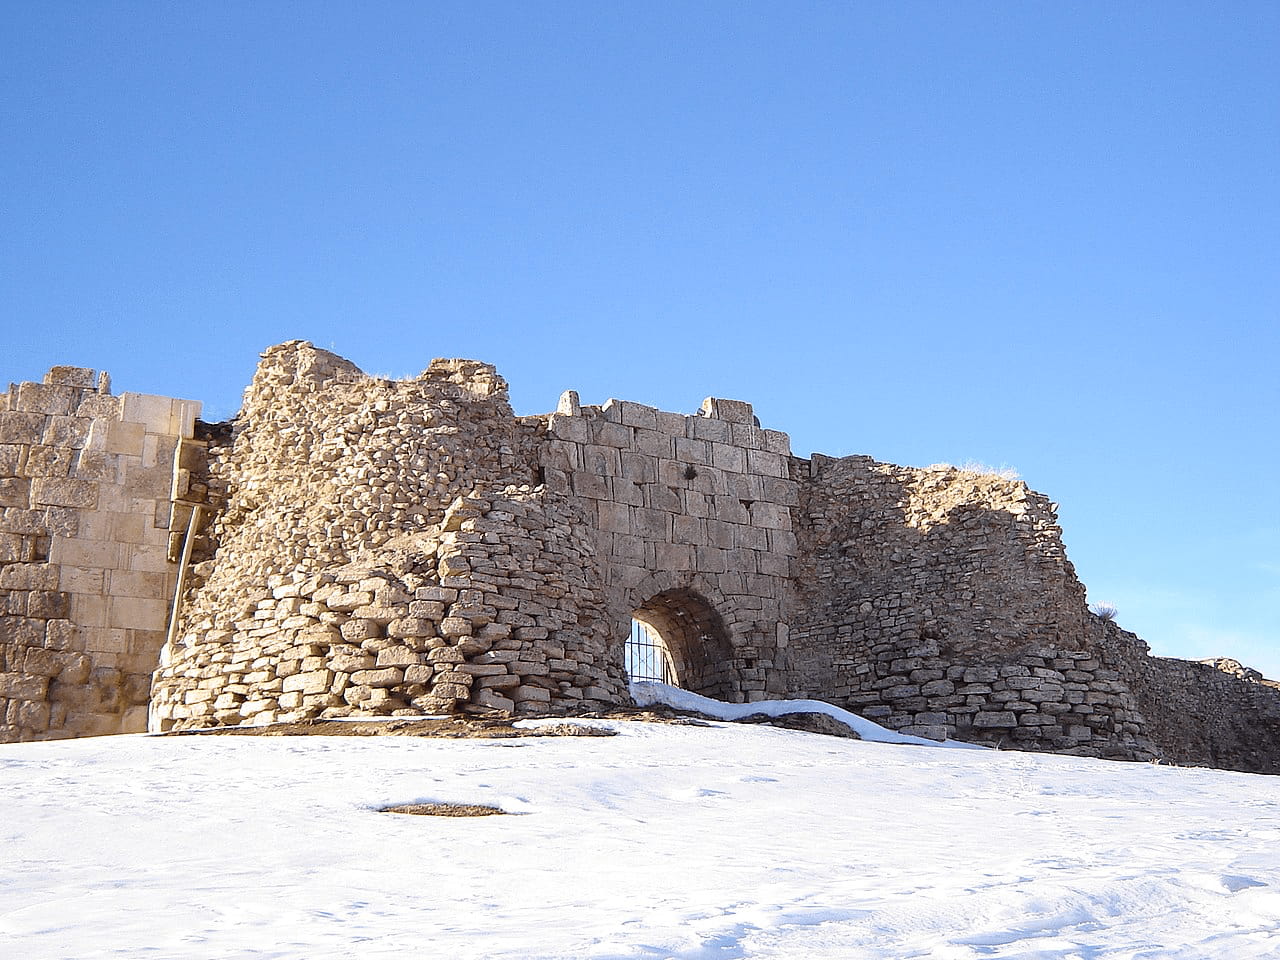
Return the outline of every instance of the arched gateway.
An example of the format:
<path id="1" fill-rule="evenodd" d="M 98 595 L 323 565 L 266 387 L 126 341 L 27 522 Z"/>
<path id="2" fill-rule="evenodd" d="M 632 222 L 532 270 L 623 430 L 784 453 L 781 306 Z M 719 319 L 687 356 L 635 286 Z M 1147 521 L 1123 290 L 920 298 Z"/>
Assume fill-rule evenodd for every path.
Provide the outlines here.
<path id="1" fill-rule="evenodd" d="M 648 638 L 667 651 L 676 683 L 692 691 L 732 701 L 756 700 L 783 691 L 779 648 L 787 634 L 787 601 L 797 544 L 792 524 L 792 508 L 800 502 L 786 434 L 760 428 L 748 403 L 708 397 L 697 414 L 688 417 L 629 402 L 611 401 L 600 407 L 582 406 L 568 393 L 547 423 L 547 441 L 541 449 L 542 476 L 548 488 L 565 493 L 582 505 L 595 531 L 596 560 L 603 574 L 604 591 L 618 639 L 630 636 L 633 620 L 645 625 Z"/>
<path id="2" fill-rule="evenodd" d="M 657 679 L 711 697 L 721 697 L 734 688 L 731 665 L 732 649 L 721 618 L 705 599 L 689 589 L 673 589 L 654 595 L 632 613 L 632 618 L 639 628 L 632 631 L 632 638 L 628 643 L 628 671 L 633 679 Z M 635 666 L 648 669 L 638 673 Z"/>

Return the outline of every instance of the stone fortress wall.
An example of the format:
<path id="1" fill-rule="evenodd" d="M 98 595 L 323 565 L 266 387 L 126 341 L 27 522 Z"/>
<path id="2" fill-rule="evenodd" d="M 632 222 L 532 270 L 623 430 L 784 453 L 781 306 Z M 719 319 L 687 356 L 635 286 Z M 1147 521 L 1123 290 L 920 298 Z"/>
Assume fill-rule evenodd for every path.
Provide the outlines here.
<path id="1" fill-rule="evenodd" d="M 0 590 L 6 609 L 0 695 L 9 697 L 0 737 L 18 739 L 138 729 L 145 703 L 153 730 L 351 715 L 389 715 L 447 711 L 570 712 L 628 702 L 623 647 L 634 617 L 663 637 L 682 686 L 733 702 L 797 695 L 829 700 L 905 732 L 1042 750 L 1280 772 L 1280 690 L 1230 661 L 1210 664 L 1151 658 L 1141 640 L 1091 613 L 1063 547 L 1052 504 L 1020 482 L 948 468 L 909 469 L 861 458 L 794 457 L 785 433 L 760 428 L 748 403 L 712 398 L 692 417 L 620 401 L 586 407 L 569 391 L 552 415 L 515 417 L 495 369 L 475 361 L 437 360 L 418 378 L 394 381 L 371 377 L 334 355 L 297 340 L 266 350 L 238 418 L 227 426 L 194 422 L 194 405 L 168 400 L 168 421 L 145 421 L 138 463 L 119 461 L 114 475 L 131 503 L 82 494 L 77 506 L 49 503 L 47 479 L 82 480 L 79 451 L 59 476 L 42 475 L 54 411 L 27 418 L 40 384 L 13 388 L 2 411 L 0 457 L 0 494 L 6 498 Z M 75 534 L 19 533 L 55 509 L 146 518 L 148 542 L 135 544 L 95 520 Z M 154 572 L 136 620 L 125 617 L 115 573 Z M 101 566 L 71 565 L 55 537 L 111 544 Z M 144 405 L 94 388 L 104 423 L 132 424 Z M 58 434 L 53 446 L 95 453 L 112 431 L 89 418 L 80 448 Z M 184 572 L 170 644 L 163 631 L 179 568 Z M 69 570 L 103 571 L 85 589 Z M 55 407 L 82 408 L 89 386 Z M 132 535 L 140 521 L 113 518 Z"/>
<path id="2" fill-rule="evenodd" d="M 0 742 L 145 731 L 151 679 L 162 647 L 177 570 L 169 557 L 171 523 L 181 512 L 191 474 L 184 466 L 200 405 L 193 402 L 132 393 L 112 397 L 107 376 L 85 368 L 54 367 L 41 383 L 14 384 L 0 398 Z"/>

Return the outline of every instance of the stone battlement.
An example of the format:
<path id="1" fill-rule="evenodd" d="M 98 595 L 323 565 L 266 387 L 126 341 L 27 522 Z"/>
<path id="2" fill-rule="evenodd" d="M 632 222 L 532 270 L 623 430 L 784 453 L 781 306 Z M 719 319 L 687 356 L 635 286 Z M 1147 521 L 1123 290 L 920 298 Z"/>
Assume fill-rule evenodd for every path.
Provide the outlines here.
<path id="1" fill-rule="evenodd" d="M 495 368 L 472 360 L 436 360 L 416 379 L 383 380 L 301 340 L 267 349 L 235 421 L 204 425 L 191 402 L 110 392 L 90 371 L 56 367 L 43 384 L 21 384 L 0 397 L 0 720 L 0 738 L 11 740 L 141 730 L 148 710 L 151 730 L 340 716 L 467 712 L 562 713 L 627 702 L 627 643 L 633 620 L 649 628 L 681 686 L 733 702 L 797 695 L 828 700 L 910 734 L 1124 759 L 1155 758 L 1280 773 L 1280 692 L 1244 668 L 1151 658 L 1141 640 L 1092 614 L 1064 549 L 1052 503 L 1019 481 L 948 468 L 911 469 L 862 458 L 793 457 L 786 433 L 761 427 L 748 403 L 711 397 L 691 416 L 617 400 L 590 407 L 567 391 L 553 414 L 517 418 Z"/>

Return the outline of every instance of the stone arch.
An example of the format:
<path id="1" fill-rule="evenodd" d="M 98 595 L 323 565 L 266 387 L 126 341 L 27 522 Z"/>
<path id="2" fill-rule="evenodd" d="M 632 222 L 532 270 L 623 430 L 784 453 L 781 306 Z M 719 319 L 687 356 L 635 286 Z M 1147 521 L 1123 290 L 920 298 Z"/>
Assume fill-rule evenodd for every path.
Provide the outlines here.
<path id="1" fill-rule="evenodd" d="M 741 698 L 738 672 L 734 649 L 735 617 L 714 585 L 698 575 L 659 573 L 650 576 L 628 592 L 629 617 L 639 621 L 660 637 L 670 656 L 677 685 L 694 692 L 719 699 L 736 700 Z"/>

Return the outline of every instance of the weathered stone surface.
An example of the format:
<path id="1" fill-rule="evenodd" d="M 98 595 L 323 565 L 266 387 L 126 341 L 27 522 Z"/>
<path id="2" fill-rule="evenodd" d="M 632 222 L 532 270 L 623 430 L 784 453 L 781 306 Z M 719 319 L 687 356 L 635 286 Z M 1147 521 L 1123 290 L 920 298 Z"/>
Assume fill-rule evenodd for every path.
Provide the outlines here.
<path id="1" fill-rule="evenodd" d="M 1280 772 L 1277 688 L 1237 664 L 1187 664 L 1148 657 L 1141 641 L 1090 614 L 1061 543 L 1052 503 L 1015 480 L 942 467 L 913 469 L 857 458 L 792 458 L 786 434 L 760 428 L 748 403 L 712 398 L 692 417 L 616 400 L 595 407 L 567 394 L 555 415 L 515 418 L 496 370 L 471 360 L 437 360 L 419 377 L 397 382 L 367 376 L 345 360 L 297 340 L 267 350 L 234 426 L 194 425 L 194 405 L 159 397 L 113 396 L 88 372 L 51 372 L 44 385 L 19 385 L 0 406 L 0 670 L 13 690 L 37 696 L 5 697 L 6 737 L 65 735 L 125 730 L 149 695 L 153 727 L 460 709 L 553 712 L 628 701 L 622 649 L 634 616 L 662 637 L 681 685 L 738 703 L 791 694 L 835 701 L 905 732 L 1134 759 L 1155 756 Z M 173 574 L 196 503 L 202 506 L 177 636 L 148 686 L 172 600 Z"/>

